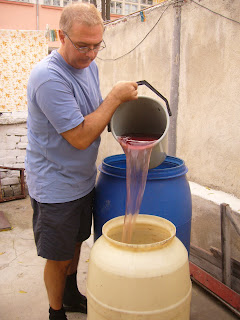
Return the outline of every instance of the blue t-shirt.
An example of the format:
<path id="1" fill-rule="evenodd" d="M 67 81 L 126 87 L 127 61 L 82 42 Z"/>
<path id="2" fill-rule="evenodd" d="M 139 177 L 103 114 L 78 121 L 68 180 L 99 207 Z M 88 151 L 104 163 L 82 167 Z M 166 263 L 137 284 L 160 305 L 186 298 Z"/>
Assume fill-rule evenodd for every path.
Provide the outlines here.
<path id="1" fill-rule="evenodd" d="M 28 143 L 25 163 L 27 183 L 30 196 L 39 202 L 46 203 L 61 203 L 75 200 L 84 196 L 92 190 L 95 184 L 96 174 L 96 160 L 100 141 L 100 137 L 96 140 L 85 150 L 80 150 L 75 148 L 62 137 L 60 134 L 77 126 L 84 121 L 84 117 L 96 110 L 102 101 L 99 85 L 98 71 L 96 63 L 93 61 L 90 66 L 84 69 L 76 69 L 67 64 L 63 58 L 57 51 L 53 51 L 52 53 L 36 65 L 32 71 L 29 79 L 27 91 L 28 105 L 28 117 L 27 121 L 28 131 Z"/>

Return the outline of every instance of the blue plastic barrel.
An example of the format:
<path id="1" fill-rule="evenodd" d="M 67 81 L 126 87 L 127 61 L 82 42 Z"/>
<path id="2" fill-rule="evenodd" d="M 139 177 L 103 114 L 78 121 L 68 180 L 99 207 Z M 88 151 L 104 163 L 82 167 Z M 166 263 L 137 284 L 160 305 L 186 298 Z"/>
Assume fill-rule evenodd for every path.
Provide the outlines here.
<path id="1" fill-rule="evenodd" d="M 140 210 L 140 214 L 145 214 L 154 215 L 165 218 L 172 222 L 176 227 L 176 236 L 183 242 L 189 253 L 190 244 L 192 208 L 192 204 L 190 188 L 186 176 L 188 170 L 183 160 L 175 157 L 167 156 L 164 162 L 156 168 L 149 170 L 144 194 Z M 102 232 L 102 226 L 109 220 L 115 217 L 125 214 L 126 192 L 126 159 L 125 154 L 111 156 L 105 158 L 99 168 L 100 172 L 96 187 L 96 193 L 94 209 L 94 240 L 101 236 Z"/>

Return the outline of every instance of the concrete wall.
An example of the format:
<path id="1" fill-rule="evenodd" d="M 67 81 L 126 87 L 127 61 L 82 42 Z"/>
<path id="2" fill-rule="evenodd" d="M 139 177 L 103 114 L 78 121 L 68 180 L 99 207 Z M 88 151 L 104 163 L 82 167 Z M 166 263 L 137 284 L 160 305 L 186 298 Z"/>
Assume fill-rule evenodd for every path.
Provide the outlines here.
<path id="1" fill-rule="evenodd" d="M 24 3 L 4 0 L 0 0 L 0 29 L 24 30 L 37 30 L 36 12 L 36 8 L 34 4 L 32 3 Z M 23 28 L 22 21 L 24 21 L 24 26 Z"/>
<path id="2" fill-rule="evenodd" d="M 240 76 L 240 41 L 238 41 L 240 29 L 240 25 L 200 7 L 193 3 L 186 3 L 182 8 L 181 51 L 179 111 L 177 133 L 177 154 L 186 160 L 189 168 L 189 179 L 205 185 L 231 193 L 240 198 L 240 163 L 239 159 L 240 149 L 240 105 L 239 98 Z M 213 1 L 205 0 L 199 3 L 231 19 L 240 20 L 240 2 L 236 0 L 217 0 Z"/>
<path id="3" fill-rule="evenodd" d="M 196 3 L 188 1 L 182 3 L 181 26 L 181 45 L 180 50 L 179 99 L 178 107 L 176 156 L 184 159 L 189 169 L 188 175 L 189 179 L 203 185 L 224 191 L 240 197 L 240 167 L 239 156 L 240 152 L 239 99 L 240 71 L 240 59 L 239 24 L 212 12 L 198 5 L 198 3 L 228 18 L 238 20 L 240 15 L 240 2 L 236 0 L 197 0 Z M 169 2 L 145 11 L 146 22 L 141 22 L 139 14 L 133 15 L 107 25 L 104 37 L 107 47 L 104 51 L 100 52 L 97 61 L 99 68 L 103 95 L 105 95 L 118 80 L 146 80 L 165 96 L 170 102 L 170 93 L 173 82 L 171 78 L 172 66 L 175 62 L 172 56 L 174 19 L 175 9 Z M 109 141 L 109 133 L 104 132 L 99 161 L 105 156 L 120 150 L 114 140 L 112 145 Z M 149 89 L 139 87 L 139 93 L 157 98 Z M 156 23 L 156 26 L 142 43 L 136 49 L 129 53 L 148 33 Z"/>
<path id="4" fill-rule="evenodd" d="M 23 30 L 41 30 L 45 31 L 47 24 L 50 29 L 59 29 L 59 20 L 63 7 L 55 7 L 40 5 L 38 7 L 38 19 L 37 16 L 37 9 L 36 4 L 32 3 L 17 2 L 13 1 L 4 0 L 0 0 L 0 29 Z M 50 47 L 57 48 L 61 45 L 59 39 L 56 41 L 48 41 Z"/>
<path id="5" fill-rule="evenodd" d="M 203 249 L 209 251 L 211 247 L 216 248 L 221 251 L 221 229 L 220 208 L 219 204 L 213 202 L 205 199 L 196 195 L 192 194 L 192 216 L 191 239 L 191 243 L 198 247 Z M 234 228 L 231 224 L 230 228 L 231 236 L 231 241 L 230 245 L 231 251 L 231 257 L 236 260 L 240 261 L 240 245 L 239 236 Z"/>

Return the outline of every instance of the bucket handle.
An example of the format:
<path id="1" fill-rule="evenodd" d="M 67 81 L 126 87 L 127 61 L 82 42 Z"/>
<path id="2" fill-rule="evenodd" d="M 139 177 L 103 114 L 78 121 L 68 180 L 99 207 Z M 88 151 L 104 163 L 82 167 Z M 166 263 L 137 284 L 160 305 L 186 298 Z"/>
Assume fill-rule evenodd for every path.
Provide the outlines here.
<path id="1" fill-rule="evenodd" d="M 168 100 L 160 93 L 145 80 L 140 80 L 142 81 L 137 81 L 137 84 L 140 85 L 145 85 L 161 98 L 165 101 L 169 116 L 172 116 L 172 113 L 169 106 Z"/>

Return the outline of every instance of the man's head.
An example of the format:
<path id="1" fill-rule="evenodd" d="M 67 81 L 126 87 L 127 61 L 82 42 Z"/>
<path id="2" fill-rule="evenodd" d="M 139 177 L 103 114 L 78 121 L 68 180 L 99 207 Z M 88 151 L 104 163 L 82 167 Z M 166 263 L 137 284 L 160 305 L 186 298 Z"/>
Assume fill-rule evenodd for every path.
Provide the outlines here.
<path id="1" fill-rule="evenodd" d="M 65 7 L 62 13 L 60 18 L 59 25 L 60 30 L 62 30 L 67 33 L 69 33 L 74 23 L 78 23 L 83 24 L 90 27 L 91 26 L 101 25 L 104 30 L 104 28 L 103 21 L 100 13 L 93 4 L 85 3 L 80 3 L 76 4 Z"/>
<path id="2" fill-rule="evenodd" d="M 82 69 L 88 67 L 92 61 L 96 58 L 99 49 L 101 49 L 104 29 L 103 21 L 99 12 L 94 5 L 86 3 L 81 3 L 73 5 L 65 7 L 62 13 L 59 24 L 60 29 L 59 34 L 61 45 L 59 52 L 68 64 L 78 69 Z"/>

